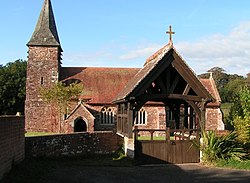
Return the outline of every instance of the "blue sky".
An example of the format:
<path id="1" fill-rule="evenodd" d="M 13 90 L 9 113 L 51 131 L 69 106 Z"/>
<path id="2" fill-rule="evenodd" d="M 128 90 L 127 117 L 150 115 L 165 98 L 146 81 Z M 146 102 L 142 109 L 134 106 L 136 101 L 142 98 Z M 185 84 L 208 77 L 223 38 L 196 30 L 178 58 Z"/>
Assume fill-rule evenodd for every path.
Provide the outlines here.
<path id="1" fill-rule="evenodd" d="M 165 32 L 171 24 L 176 34 L 173 37 L 174 46 L 183 58 L 194 71 L 198 74 L 203 73 L 207 70 L 215 66 L 223 67 L 229 73 L 236 73 L 242 75 L 246 75 L 250 70 L 250 0 L 191 0 L 187 1 L 181 0 L 90 0 L 52 0 L 53 7 L 59 35 L 63 50 L 63 66 L 128 67 L 141 67 L 149 56 L 168 43 L 168 37 Z M 26 44 L 30 38 L 35 27 L 44 0 L 9 0 L 1 2 L 0 21 L 1 21 L 0 38 L 0 64 L 4 65 L 17 59 L 27 59 L 27 49 Z"/>

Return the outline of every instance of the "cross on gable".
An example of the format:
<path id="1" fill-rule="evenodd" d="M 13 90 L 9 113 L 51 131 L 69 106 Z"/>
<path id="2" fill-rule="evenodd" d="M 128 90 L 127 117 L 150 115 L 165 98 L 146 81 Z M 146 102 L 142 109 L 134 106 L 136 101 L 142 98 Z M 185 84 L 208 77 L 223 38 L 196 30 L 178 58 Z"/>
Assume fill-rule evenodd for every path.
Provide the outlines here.
<path id="1" fill-rule="evenodd" d="M 176 33 L 172 31 L 172 26 L 170 24 L 169 29 L 170 30 L 165 33 L 169 34 L 169 43 L 172 43 L 172 35 Z"/>

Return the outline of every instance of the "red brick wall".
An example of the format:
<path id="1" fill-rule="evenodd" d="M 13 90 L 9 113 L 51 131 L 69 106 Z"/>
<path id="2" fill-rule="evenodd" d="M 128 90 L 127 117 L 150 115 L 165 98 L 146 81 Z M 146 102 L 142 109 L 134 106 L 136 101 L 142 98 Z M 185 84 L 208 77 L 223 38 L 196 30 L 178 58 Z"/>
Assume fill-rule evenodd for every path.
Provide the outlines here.
<path id="1" fill-rule="evenodd" d="M 205 126 L 206 130 L 224 130 L 224 124 L 222 120 L 222 113 L 220 109 L 221 108 L 215 107 L 217 108 L 206 108 L 206 122 Z"/>
<path id="2" fill-rule="evenodd" d="M 20 162 L 24 159 L 25 151 L 24 129 L 24 117 L 9 116 L 7 117 L 0 117 L 0 179 L 2 178 L 3 174 L 7 172 L 11 169 L 13 164 L 16 164 Z"/>
<path id="3" fill-rule="evenodd" d="M 109 154 L 119 149 L 123 143 L 123 139 L 119 136 L 112 132 L 97 132 L 93 133 L 79 133 L 69 134 L 55 135 L 36 137 L 25 137 L 26 151 L 26 158 L 31 156 L 36 157 L 44 157 L 44 156 L 48 157 L 59 156 L 78 156 L 92 154 Z"/>

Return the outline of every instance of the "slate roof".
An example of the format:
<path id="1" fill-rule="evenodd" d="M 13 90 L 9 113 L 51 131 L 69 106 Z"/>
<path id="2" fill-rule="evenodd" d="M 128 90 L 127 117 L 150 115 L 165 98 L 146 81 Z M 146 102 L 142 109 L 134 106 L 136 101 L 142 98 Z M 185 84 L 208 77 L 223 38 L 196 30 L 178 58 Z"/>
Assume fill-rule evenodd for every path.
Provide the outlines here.
<path id="1" fill-rule="evenodd" d="M 82 82 L 83 86 L 83 95 L 80 97 L 83 99 L 90 99 L 88 103 L 91 104 L 111 104 L 113 99 L 115 98 L 118 93 L 124 89 L 124 87 L 130 79 L 134 77 L 134 75 L 138 72 L 139 68 L 109 68 L 99 67 L 101 68 L 95 67 L 62 67 L 61 70 L 61 80 L 68 81 L 72 80 L 73 81 L 77 80 Z"/>
<path id="2" fill-rule="evenodd" d="M 39 17 L 36 27 L 30 40 L 27 44 L 29 46 L 57 46 L 61 47 L 57 30 L 54 16 L 52 7 L 51 2 L 50 0 L 45 0 Z"/>

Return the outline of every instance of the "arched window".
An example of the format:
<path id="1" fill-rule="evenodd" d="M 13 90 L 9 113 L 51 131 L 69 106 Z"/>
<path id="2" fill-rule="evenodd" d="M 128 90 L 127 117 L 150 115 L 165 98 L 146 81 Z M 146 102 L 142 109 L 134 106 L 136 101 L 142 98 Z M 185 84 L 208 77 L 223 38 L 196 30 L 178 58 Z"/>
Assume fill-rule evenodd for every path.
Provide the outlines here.
<path id="1" fill-rule="evenodd" d="M 103 107 L 101 111 L 101 124 L 114 124 L 114 112 L 112 108 L 110 107 Z"/>
<path id="2" fill-rule="evenodd" d="M 141 108 L 139 112 L 138 110 L 138 113 L 135 119 L 135 124 L 138 125 L 146 125 L 147 117 L 147 113 L 143 107 L 142 110 Z"/>
<path id="3" fill-rule="evenodd" d="M 167 120 L 170 121 L 175 121 L 174 113 L 170 110 L 167 110 Z"/>

